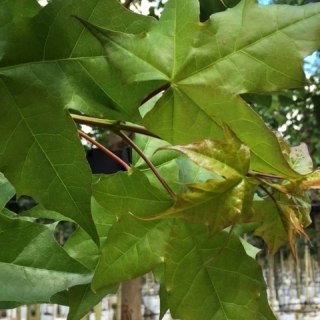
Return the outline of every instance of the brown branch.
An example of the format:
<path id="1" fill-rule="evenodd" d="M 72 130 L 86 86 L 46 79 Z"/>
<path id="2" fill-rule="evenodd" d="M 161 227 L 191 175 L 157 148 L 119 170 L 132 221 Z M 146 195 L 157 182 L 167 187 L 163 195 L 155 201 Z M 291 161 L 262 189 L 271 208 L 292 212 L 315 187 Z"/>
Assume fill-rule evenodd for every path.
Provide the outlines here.
<path id="1" fill-rule="evenodd" d="M 267 190 L 266 187 L 262 186 L 264 185 L 259 185 L 260 188 L 272 199 L 275 203 L 276 204 L 277 204 L 277 200 L 275 198 L 272 194 L 272 193 Z"/>
<path id="2" fill-rule="evenodd" d="M 121 165 L 128 171 L 130 168 L 131 167 L 116 155 L 99 143 L 89 136 L 83 132 L 79 130 L 78 131 L 79 135 L 88 141 L 96 146 L 102 151 L 114 160 Z"/>
<path id="3" fill-rule="evenodd" d="M 125 0 L 125 2 L 121 4 L 126 8 L 129 9 L 130 6 L 133 1 L 134 0 Z"/>
<path id="4" fill-rule="evenodd" d="M 157 89 L 152 92 L 141 101 L 140 106 L 144 104 L 146 102 L 153 98 L 154 96 L 163 91 L 165 91 L 170 88 L 170 83 L 166 83 L 166 84 Z"/>
<path id="5" fill-rule="evenodd" d="M 168 193 L 173 199 L 176 199 L 176 195 L 175 194 L 171 189 L 167 183 L 159 173 L 155 167 L 152 163 L 139 148 L 129 137 L 120 131 L 120 132 L 116 133 L 133 148 L 140 156 L 146 163 L 151 170 Z"/>

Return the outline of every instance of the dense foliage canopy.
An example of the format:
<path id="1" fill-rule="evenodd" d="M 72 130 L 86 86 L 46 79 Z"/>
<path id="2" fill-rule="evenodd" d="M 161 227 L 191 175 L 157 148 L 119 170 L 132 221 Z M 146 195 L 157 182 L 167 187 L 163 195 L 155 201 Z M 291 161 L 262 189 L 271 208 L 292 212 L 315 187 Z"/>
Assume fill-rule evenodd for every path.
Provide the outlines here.
<path id="1" fill-rule="evenodd" d="M 159 20 L 129 12 L 116 0 L 53 0 L 43 8 L 36 0 L 0 2 L 1 25 L 0 30 L 0 172 L 0 306 L 4 308 L 39 302 L 52 302 L 71 306 L 68 319 L 79 319 L 108 293 L 116 292 L 119 283 L 153 271 L 161 285 L 161 317 L 169 308 L 173 317 L 183 319 L 275 319 L 267 303 L 266 288 L 260 267 L 255 260 L 256 250 L 239 237 L 242 233 L 250 231 L 263 238 L 271 255 L 284 243 L 288 242 L 295 257 L 294 239 L 310 222 L 310 202 L 307 191 L 320 186 L 320 171 L 315 170 L 305 144 L 290 148 L 281 136 L 271 131 L 253 109 L 243 100 L 242 95 L 276 91 L 304 86 L 306 82 L 301 65 L 305 56 L 320 48 L 320 4 L 310 4 L 299 7 L 275 5 L 266 7 L 249 0 L 230 4 L 210 16 L 204 16 L 197 0 L 168 0 Z M 91 174 L 75 122 L 109 129 L 122 137 L 134 150 L 132 165 L 128 170 L 114 174 Z M 52 235 L 57 224 L 39 224 L 37 218 L 72 221 L 79 226 L 62 248 Z M 32 197 L 38 205 L 18 216 L 6 208 L 6 203 L 15 195 Z M 123 130 L 136 132 L 134 141 L 127 137 Z"/>

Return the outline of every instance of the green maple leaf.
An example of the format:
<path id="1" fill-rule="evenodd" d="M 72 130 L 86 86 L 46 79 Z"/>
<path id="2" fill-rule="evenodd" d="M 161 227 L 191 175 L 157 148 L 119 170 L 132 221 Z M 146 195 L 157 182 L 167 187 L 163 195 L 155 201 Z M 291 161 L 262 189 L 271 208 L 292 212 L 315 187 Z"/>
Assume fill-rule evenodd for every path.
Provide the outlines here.
<path id="1" fill-rule="evenodd" d="M 264 280 L 261 275 L 261 269 L 254 260 L 247 256 L 241 243 L 235 235 L 230 236 L 225 232 L 220 232 L 208 241 L 206 229 L 200 226 L 191 225 L 186 222 L 178 221 L 170 242 L 173 248 L 167 260 L 165 278 L 168 295 L 168 304 L 173 317 L 189 320 L 198 319 L 256 319 L 259 308 L 263 309 L 267 303 L 267 299 L 259 305 L 258 301 L 265 288 Z M 221 243 L 226 243 L 225 247 L 221 251 Z M 225 290 L 226 286 L 234 288 L 232 290 Z M 184 278 L 179 275 L 184 272 Z M 210 259 L 212 263 L 206 263 Z M 247 272 L 250 276 L 246 276 Z"/>
<path id="2" fill-rule="evenodd" d="M 106 244 L 102 250 L 101 257 L 97 266 L 92 283 L 92 287 L 96 290 L 104 286 L 130 279 L 143 275 L 150 271 L 159 264 L 163 263 L 166 252 L 170 246 L 169 241 L 171 228 L 173 223 L 173 219 L 160 220 L 154 221 L 142 221 L 134 217 L 128 216 L 122 218 L 114 224 L 110 231 Z"/>
<path id="3" fill-rule="evenodd" d="M 93 307 L 99 303 L 105 297 L 109 294 L 116 294 L 118 290 L 119 285 L 117 284 L 112 285 L 104 287 L 100 289 L 95 292 L 93 292 L 91 288 L 91 284 L 83 284 L 85 285 L 80 285 L 72 287 L 68 289 L 69 297 L 69 302 L 70 310 L 68 314 L 67 320 L 77 320 L 82 318 L 91 311 Z"/>
<path id="4" fill-rule="evenodd" d="M 98 242 L 97 233 L 90 212 L 91 182 L 91 172 L 88 165 L 77 133 L 77 129 L 69 115 L 68 109 L 74 109 L 92 116 L 134 121 L 140 121 L 138 109 L 140 101 L 150 89 L 139 85 L 123 88 L 119 74 L 108 62 L 99 42 L 87 33 L 71 16 L 75 14 L 80 15 L 103 27 L 112 27 L 120 31 L 139 33 L 154 23 L 154 19 L 137 15 L 125 10 L 117 0 L 90 0 L 86 1 L 66 0 L 55 0 L 43 8 L 34 0 L 28 0 L 22 5 L 19 0 L 0 2 L 1 29 L 0 34 L 0 98 L 1 102 L 0 115 L 0 169 L 15 188 L 18 196 L 29 195 L 49 210 L 55 211 L 75 221 Z M 114 18 L 104 19 L 106 11 Z"/>
<path id="5" fill-rule="evenodd" d="M 96 181 L 93 184 L 93 193 L 100 205 L 109 210 L 117 217 L 117 222 L 114 223 L 108 234 L 106 244 L 102 250 L 102 254 L 96 269 L 93 281 L 93 288 L 98 289 L 104 286 L 125 280 L 131 279 L 136 275 L 142 275 L 146 273 L 163 261 L 165 251 L 163 244 L 169 236 L 173 218 L 161 221 L 151 221 L 147 222 L 132 216 L 140 214 L 144 216 L 163 211 L 172 205 L 172 199 L 155 187 L 151 185 L 147 177 L 137 169 L 133 168 L 131 172 L 119 172 L 113 175 L 95 177 Z M 130 256 L 131 271 L 122 269 Z M 148 258 L 142 264 L 139 260 L 137 252 Z"/>
<path id="6" fill-rule="evenodd" d="M 109 230 L 116 219 L 112 213 L 106 210 L 92 197 L 91 200 L 91 210 L 94 221 L 97 228 L 98 233 L 100 240 L 100 247 L 97 246 L 83 229 L 79 228 L 70 236 L 64 246 L 64 248 L 72 258 L 83 264 L 86 267 L 91 270 L 94 270 L 100 257 L 100 249 L 105 243 Z"/>
<path id="7" fill-rule="evenodd" d="M 214 14 L 204 24 L 198 21 L 199 9 L 197 0 L 170 0 L 166 5 L 159 22 L 143 33 L 136 35 L 108 30 L 95 26 L 81 19 L 81 21 L 103 45 L 112 64 L 121 70 L 123 81 L 127 83 L 160 80 L 167 82 L 166 91 L 143 120 L 144 125 L 172 144 L 183 144 L 207 138 L 222 138 L 221 126 L 218 119 L 222 119 L 250 149 L 252 154 L 251 167 L 255 170 L 296 178 L 300 175 L 292 170 L 282 155 L 277 139 L 264 124 L 262 120 L 246 105 L 238 95 L 247 92 L 273 91 L 282 88 L 296 87 L 305 84 L 304 75 L 301 66 L 302 58 L 320 47 L 320 33 L 318 25 L 320 10 L 319 3 L 302 7 L 280 6 L 262 6 L 251 0 L 243 0 L 237 6 L 221 13 Z"/>
<path id="8" fill-rule="evenodd" d="M 157 188 L 151 185 L 147 177 L 137 169 L 133 168 L 128 172 L 118 172 L 112 175 L 100 175 L 94 176 L 94 181 L 92 185 L 93 194 L 98 203 L 113 213 L 116 217 L 120 218 L 125 215 L 129 214 L 146 216 L 155 213 L 159 213 L 165 210 L 172 205 L 172 199 L 166 194 Z M 125 199 L 122 195 L 126 193 L 131 194 Z"/>
<path id="9" fill-rule="evenodd" d="M 174 317 L 193 320 L 201 313 L 201 319 L 212 319 L 213 313 L 217 319 L 232 319 L 236 313 L 238 319 L 256 319 L 258 310 L 258 301 L 260 294 L 265 288 L 260 268 L 256 262 L 247 256 L 239 240 L 233 234 L 229 242 L 227 233 L 223 232 L 212 238 L 208 241 L 206 229 L 199 226 L 193 226 L 182 220 L 171 219 L 156 221 L 141 221 L 129 216 L 124 216 L 112 227 L 106 246 L 103 250 L 93 281 L 93 287 L 97 289 L 113 282 L 131 279 L 152 270 L 157 266 L 164 264 L 164 279 L 162 285 L 162 297 L 167 297 L 167 303 Z M 217 256 L 211 263 L 205 264 L 212 256 Z M 221 243 L 226 243 L 226 247 L 221 251 Z M 230 285 L 235 290 L 224 290 Z M 120 234 L 123 241 L 118 241 Z M 181 278 L 182 269 L 184 274 Z M 241 290 L 241 297 L 238 295 Z"/>

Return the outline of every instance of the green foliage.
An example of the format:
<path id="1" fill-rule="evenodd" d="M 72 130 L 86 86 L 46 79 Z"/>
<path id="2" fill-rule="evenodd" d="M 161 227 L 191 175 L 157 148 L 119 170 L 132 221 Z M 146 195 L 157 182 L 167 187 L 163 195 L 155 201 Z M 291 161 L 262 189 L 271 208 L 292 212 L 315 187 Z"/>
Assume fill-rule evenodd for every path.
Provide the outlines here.
<path id="1" fill-rule="evenodd" d="M 300 67 L 301 58 L 317 49 L 318 20 L 314 14 L 315 10 L 312 5 L 301 8 L 285 7 L 266 7 L 255 5 L 250 1 L 243 1 L 232 10 L 217 14 L 204 24 L 199 24 L 198 19 L 199 12 L 196 2 L 191 1 L 186 4 L 174 1 L 170 1 L 157 24 L 146 34 L 133 35 L 98 28 L 81 19 L 82 23 L 100 40 L 113 64 L 122 71 L 122 78 L 124 83 L 141 82 L 152 80 L 162 80 L 173 84 L 158 101 L 154 107 L 144 118 L 142 124 L 169 142 L 183 144 L 208 138 L 223 138 L 219 119 L 227 123 L 242 141 L 250 147 L 252 154 L 252 169 L 260 171 L 266 171 L 291 177 L 297 177 L 288 167 L 282 156 L 275 138 L 264 125 L 262 121 L 236 94 L 250 91 L 273 91 L 279 88 L 294 87 L 304 84 L 304 76 Z M 258 22 L 269 26 L 263 33 L 252 27 Z M 314 29 L 314 33 L 303 33 L 304 25 Z M 286 14 L 291 16 L 290 24 L 280 18 Z M 295 33 L 299 34 L 296 45 L 291 44 Z M 314 37 L 308 50 L 304 43 Z M 184 133 L 191 128 L 193 132 L 192 137 Z M 188 106 L 188 117 L 185 116 L 185 107 Z M 232 112 L 224 112 L 225 109 L 232 109 Z M 158 120 L 160 111 L 162 122 Z M 223 85 L 228 80 L 229 86 Z M 246 65 L 253 65 L 248 69 Z"/>
<path id="2" fill-rule="evenodd" d="M 320 145 L 319 140 L 320 134 L 319 130 L 320 126 L 320 101 L 319 62 L 317 62 L 308 67 L 309 71 L 313 73 L 309 76 L 308 83 L 303 87 L 287 90 L 268 95 L 262 96 L 270 102 L 263 104 L 259 101 L 255 100 L 248 101 L 247 96 L 246 99 L 259 114 L 261 114 L 269 126 L 276 130 L 281 129 L 285 138 L 290 144 L 297 145 L 303 142 L 307 145 L 310 154 L 316 166 L 320 165 Z M 319 53 L 316 57 L 319 57 Z"/>
<path id="3" fill-rule="evenodd" d="M 262 94 L 302 86 L 306 83 L 301 66 L 302 58 L 320 47 L 320 4 L 312 4 L 300 7 L 282 6 L 261 6 L 251 0 L 225 2 L 228 11 L 222 6 L 204 10 L 209 3 L 201 0 L 201 10 L 197 0 L 169 0 L 159 20 L 135 14 L 123 8 L 117 0 L 53 0 L 43 9 L 33 0 L 29 0 L 22 5 L 18 0 L 0 2 L 1 27 L 0 32 L 0 132 L 0 261 L 1 307 L 10 308 L 26 303 L 53 302 L 70 305 L 69 319 L 79 320 L 105 295 L 116 291 L 120 282 L 154 271 L 160 283 L 161 316 L 169 309 L 174 317 L 186 320 L 203 319 L 274 319 L 267 301 L 265 285 L 260 267 L 254 258 L 256 251 L 238 237 L 242 230 L 253 230 L 264 239 L 271 254 L 288 240 L 293 256 L 295 238 L 310 222 L 310 202 L 306 191 L 320 186 L 320 171 L 313 171 L 311 159 L 304 145 L 290 148 L 282 138 L 272 132 L 243 98 L 253 105 L 262 101 L 266 106 L 271 100 Z M 126 172 L 92 175 L 73 118 L 78 122 L 106 128 L 120 135 L 134 150 L 132 168 Z M 44 225 L 37 223 L 38 218 L 72 221 L 79 226 L 62 248 L 54 239 L 53 234 L 56 224 Z M 23 215 L 16 215 L 4 207 L 15 194 L 32 197 L 38 204 Z M 131 130 L 137 133 L 133 143 L 121 130 Z"/>

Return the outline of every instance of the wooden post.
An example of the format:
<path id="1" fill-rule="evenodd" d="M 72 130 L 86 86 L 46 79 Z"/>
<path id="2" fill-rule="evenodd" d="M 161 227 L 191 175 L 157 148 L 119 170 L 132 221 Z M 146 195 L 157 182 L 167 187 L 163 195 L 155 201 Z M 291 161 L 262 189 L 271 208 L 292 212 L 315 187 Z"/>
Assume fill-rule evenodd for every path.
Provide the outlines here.
<path id="1" fill-rule="evenodd" d="M 41 319 L 41 315 L 40 304 L 37 304 L 35 307 L 35 316 L 34 320 L 39 320 Z"/>
<path id="2" fill-rule="evenodd" d="M 31 320 L 31 305 L 27 305 L 26 318 L 26 320 Z"/>
<path id="3" fill-rule="evenodd" d="M 123 282 L 121 289 L 121 320 L 142 320 L 141 309 L 141 301 L 142 303 L 141 294 L 141 278 L 137 278 L 132 280 Z"/>
<path id="4" fill-rule="evenodd" d="M 101 320 L 102 316 L 102 301 L 101 301 L 94 307 L 95 319 L 96 320 Z"/>
<path id="5" fill-rule="evenodd" d="M 82 320 L 89 320 L 90 312 L 89 312 L 80 319 Z"/>
<path id="6" fill-rule="evenodd" d="M 300 280 L 300 269 L 299 262 L 300 262 L 297 249 L 297 245 L 296 247 L 297 257 L 297 261 L 295 265 L 296 273 L 296 280 L 297 292 L 296 290 L 297 294 L 297 298 L 300 299 L 301 293 L 300 289 L 301 285 Z"/>
<path id="7" fill-rule="evenodd" d="M 314 212 L 314 221 L 316 233 L 317 251 L 317 257 L 319 268 L 320 266 L 320 214 L 317 210 L 317 212 Z"/>
<path id="8" fill-rule="evenodd" d="M 268 261 L 267 276 L 267 281 L 269 293 L 269 297 L 270 305 L 271 309 L 274 310 L 274 283 L 273 279 L 274 263 L 274 256 L 272 255 L 268 255 L 267 257 Z"/>
<path id="9" fill-rule="evenodd" d="M 274 283 L 275 294 L 275 298 L 280 304 L 279 293 L 279 282 L 282 282 L 282 278 L 280 278 L 278 270 L 277 256 L 273 256 L 273 271 L 274 277 L 273 275 Z M 280 271 L 282 272 L 282 270 Z M 282 273 L 280 274 L 282 275 Z"/>
<path id="10" fill-rule="evenodd" d="M 16 308 L 16 320 L 21 320 L 21 307 L 17 307 L 19 308 Z"/>
<path id="11" fill-rule="evenodd" d="M 295 263 L 291 254 L 290 254 L 288 258 L 289 268 L 290 285 L 289 288 L 291 293 L 291 291 L 292 291 L 294 287 L 293 286 L 293 280 L 295 277 L 294 271 L 294 267 Z"/>

